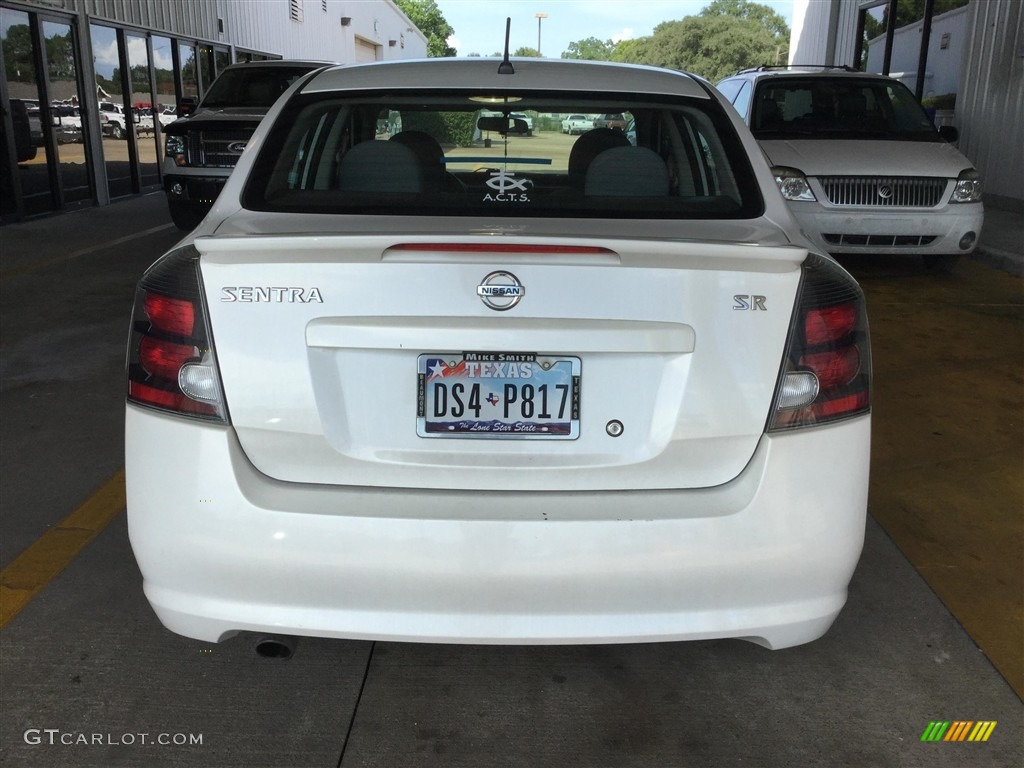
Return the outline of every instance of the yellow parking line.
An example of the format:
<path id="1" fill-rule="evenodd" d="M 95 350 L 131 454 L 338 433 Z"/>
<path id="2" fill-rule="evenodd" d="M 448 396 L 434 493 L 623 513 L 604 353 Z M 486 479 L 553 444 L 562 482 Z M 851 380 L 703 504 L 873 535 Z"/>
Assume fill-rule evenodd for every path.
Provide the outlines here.
<path id="1" fill-rule="evenodd" d="M 64 570 L 85 546 L 97 536 L 125 507 L 125 475 L 123 467 L 79 507 L 45 533 L 0 572 L 0 629 L 4 628 L 54 578 Z"/>

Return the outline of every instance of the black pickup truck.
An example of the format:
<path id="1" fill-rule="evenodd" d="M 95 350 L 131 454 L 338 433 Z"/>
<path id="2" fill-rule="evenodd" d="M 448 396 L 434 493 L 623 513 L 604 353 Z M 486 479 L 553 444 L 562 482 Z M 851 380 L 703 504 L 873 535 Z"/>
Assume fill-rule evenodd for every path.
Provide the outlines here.
<path id="1" fill-rule="evenodd" d="M 269 109 L 294 81 L 310 72 L 328 66 L 330 62 L 273 60 L 235 64 L 224 69 L 198 104 L 191 100 L 183 100 L 178 109 L 179 118 L 165 128 L 164 186 L 172 219 L 180 229 L 191 230 L 205 217 L 245 148 L 246 144 Z"/>

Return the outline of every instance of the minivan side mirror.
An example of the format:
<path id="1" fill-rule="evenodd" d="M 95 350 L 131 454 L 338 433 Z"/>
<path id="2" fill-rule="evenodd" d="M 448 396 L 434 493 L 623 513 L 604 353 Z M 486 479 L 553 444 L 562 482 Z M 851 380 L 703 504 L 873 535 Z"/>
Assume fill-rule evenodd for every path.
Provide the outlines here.
<path id="1" fill-rule="evenodd" d="M 959 136 L 959 130 L 954 126 L 943 125 L 938 128 L 938 133 L 942 139 L 950 143 L 958 142 Z"/>

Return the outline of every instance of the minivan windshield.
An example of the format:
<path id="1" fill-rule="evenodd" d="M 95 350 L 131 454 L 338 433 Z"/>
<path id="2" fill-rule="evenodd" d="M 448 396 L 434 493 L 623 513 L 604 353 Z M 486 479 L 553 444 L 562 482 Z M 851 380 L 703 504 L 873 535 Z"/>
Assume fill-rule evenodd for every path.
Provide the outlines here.
<path id="1" fill-rule="evenodd" d="M 505 107 L 487 95 L 471 91 L 418 93 L 398 90 L 392 93 L 316 93 L 296 97 L 278 117 L 256 161 L 243 194 L 243 205 L 254 210 L 368 214 L 482 216 L 569 216 L 615 218 L 750 218 L 760 215 L 764 206 L 745 151 L 724 110 L 712 99 L 672 100 L 633 94 L 604 99 L 591 93 L 517 93 L 504 95 Z M 622 115 L 622 123 L 573 135 L 562 133 L 562 120 L 574 114 L 592 119 L 608 114 Z M 625 121 L 635 121 L 636 132 L 625 132 Z"/>
<path id="2" fill-rule="evenodd" d="M 911 92 L 902 83 L 893 80 L 846 77 L 787 78 L 767 78 L 758 85 L 751 120 L 751 129 L 758 139 L 847 139 L 855 138 L 923 141 L 942 141 L 931 121 Z"/>
<path id="3" fill-rule="evenodd" d="M 295 80 L 319 67 L 313 65 L 279 66 L 262 66 L 255 64 L 225 70 L 214 82 L 202 102 L 204 108 L 252 107 L 261 108 L 270 108 Z"/>

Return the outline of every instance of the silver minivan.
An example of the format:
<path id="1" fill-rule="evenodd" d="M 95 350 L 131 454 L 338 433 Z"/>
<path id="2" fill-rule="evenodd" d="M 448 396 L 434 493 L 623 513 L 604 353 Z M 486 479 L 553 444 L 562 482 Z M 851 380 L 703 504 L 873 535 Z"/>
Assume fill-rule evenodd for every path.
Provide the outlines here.
<path id="1" fill-rule="evenodd" d="M 909 89 L 896 79 L 841 68 L 761 68 L 744 71 L 718 83 L 718 87 L 751 128 L 773 168 L 776 181 L 804 233 L 817 248 L 833 254 L 920 254 L 928 267 L 950 268 L 959 256 L 974 250 L 983 224 L 980 174 L 956 148 L 957 130 L 951 126 L 937 129 Z"/>

